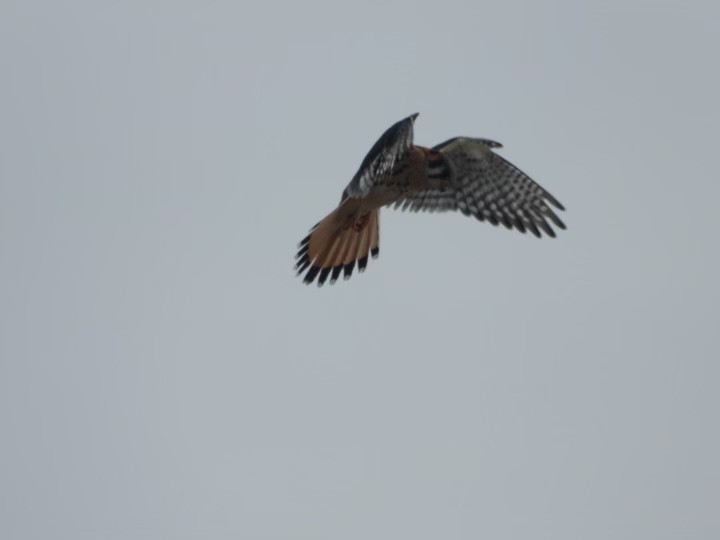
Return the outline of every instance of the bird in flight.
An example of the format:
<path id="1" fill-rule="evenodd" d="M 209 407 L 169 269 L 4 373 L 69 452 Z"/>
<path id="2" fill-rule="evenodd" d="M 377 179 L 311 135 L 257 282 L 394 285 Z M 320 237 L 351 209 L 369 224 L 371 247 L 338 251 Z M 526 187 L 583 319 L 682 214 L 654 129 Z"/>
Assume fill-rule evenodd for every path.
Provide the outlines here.
<path id="1" fill-rule="evenodd" d="M 357 172 L 343 192 L 339 206 L 312 228 L 308 236 L 301 241 L 296 257 L 296 271 L 307 285 L 317 280 L 318 285 L 335 282 L 341 274 L 348 280 L 357 264 L 358 272 L 364 271 L 370 257 L 375 258 L 379 255 L 379 209 L 389 205 L 411 211 L 445 211 L 458 210 L 466 215 L 524 233 L 529 231 L 539 238 L 543 233 L 554 238 L 556 233 L 548 222 L 563 230 L 565 226 L 550 205 L 564 211 L 562 204 L 548 192 L 515 166 L 493 151 L 502 144 L 488 139 L 456 137 L 430 148 L 413 145 L 413 128 L 418 112 L 398 122 L 385 131 L 366 155 Z"/>

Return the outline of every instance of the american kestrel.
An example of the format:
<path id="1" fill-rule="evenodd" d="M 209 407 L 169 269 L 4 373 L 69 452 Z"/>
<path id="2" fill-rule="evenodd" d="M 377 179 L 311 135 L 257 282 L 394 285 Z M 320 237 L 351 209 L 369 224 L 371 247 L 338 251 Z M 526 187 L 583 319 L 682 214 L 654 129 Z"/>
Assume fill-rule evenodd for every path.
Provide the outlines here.
<path id="1" fill-rule="evenodd" d="M 557 199 L 512 164 L 492 150 L 503 145 L 492 140 L 462 137 L 452 138 L 432 148 L 413 145 L 413 127 L 417 113 L 398 122 L 385 131 L 364 158 L 357 172 L 343 192 L 339 206 L 315 226 L 299 246 L 296 267 L 298 275 L 304 274 L 304 282 L 310 285 L 316 278 L 319 286 L 329 280 L 333 284 L 342 273 L 346 280 L 351 276 L 356 264 L 360 272 L 365 270 L 369 257 L 376 258 L 379 254 L 379 208 L 388 205 L 414 211 L 441 211 L 458 210 L 469 216 L 524 233 L 528 230 L 538 237 L 543 233 L 555 238 L 555 232 L 547 221 L 562 229 L 566 228 L 548 203 L 560 210 L 565 210 Z"/>

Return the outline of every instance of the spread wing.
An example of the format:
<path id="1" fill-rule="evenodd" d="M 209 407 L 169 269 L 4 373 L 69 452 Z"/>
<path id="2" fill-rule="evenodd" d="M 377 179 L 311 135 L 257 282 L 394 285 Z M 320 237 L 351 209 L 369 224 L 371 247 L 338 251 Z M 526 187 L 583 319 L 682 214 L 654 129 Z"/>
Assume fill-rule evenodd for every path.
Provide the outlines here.
<path id="1" fill-rule="evenodd" d="M 418 113 L 416 113 L 398 122 L 385 131 L 371 149 L 363 160 L 359 169 L 345 190 L 348 197 L 361 198 L 367 196 L 373 186 L 379 182 L 387 175 L 391 173 L 396 163 L 403 157 L 413 144 L 413 125 Z"/>
<path id="2" fill-rule="evenodd" d="M 548 220 L 558 228 L 566 229 L 550 205 L 564 211 L 563 206 L 547 191 L 511 163 L 493 152 L 493 148 L 502 147 L 499 143 L 489 140 L 458 137 L 437 145 L 433 148 L 447 159 L 449 177 L 437 183 L 432 188 L 414 193 L 395 204 L 395 208 L 400 207 L 414 211 L 435 211 L 458 210 L 465 214 L 495 225 L 502 224 L 509 229 L 514 228 L 522 232 L 529 230 L 537 236 L 541 237 L 541 230 L 551 237 L 556 235 Z"/>

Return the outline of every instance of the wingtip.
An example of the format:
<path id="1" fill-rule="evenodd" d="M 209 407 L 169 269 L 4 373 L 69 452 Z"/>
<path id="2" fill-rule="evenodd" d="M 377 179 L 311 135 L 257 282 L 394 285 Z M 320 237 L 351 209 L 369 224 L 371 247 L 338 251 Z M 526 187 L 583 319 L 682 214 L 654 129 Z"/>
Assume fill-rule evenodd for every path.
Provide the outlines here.
<path id="1" fill-rule="evenodd" d="M 503 144 L 498 141 L 497 141 L 490 139 L 481 139 L 481 141 L 489 147 L 494 149 L 499 148 L 504 148 Z"/>

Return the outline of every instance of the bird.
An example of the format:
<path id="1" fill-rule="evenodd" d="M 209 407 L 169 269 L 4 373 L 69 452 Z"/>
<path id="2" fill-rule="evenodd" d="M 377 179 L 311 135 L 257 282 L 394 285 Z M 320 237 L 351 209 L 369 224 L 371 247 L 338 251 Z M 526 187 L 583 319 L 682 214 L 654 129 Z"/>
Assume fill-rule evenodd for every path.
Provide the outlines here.
<path id="1" fill-rule="evenodd" d="M 494 151 L 503 146 L 498 142 L 484 138 L 455 137 L 430 148 L 414 145 L 414 125 L 418 112 L 395 123 L 382 134 L 363 159 L 358 170 L 342 193 L 339 205 L 311 229 L 309 233 L 299 244 L 294 268 L 306 284 L 335 283 L 342 274 L 345 280 L 351 277 L 355 268 L 361 273 L 367 268 L 369 258 L 379 257 L 379 210 L 387 205 L 404 210 L 436 212 L 453 211 L 524 233 L 528 231 L 539 238 L 544 234 L 550 237 L 556 237 L 552 224 L 561 230 L 567 228 L 553 209 L 565 210 L 564 206 L 552 195 L 517 167 Z"/>

